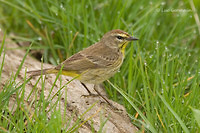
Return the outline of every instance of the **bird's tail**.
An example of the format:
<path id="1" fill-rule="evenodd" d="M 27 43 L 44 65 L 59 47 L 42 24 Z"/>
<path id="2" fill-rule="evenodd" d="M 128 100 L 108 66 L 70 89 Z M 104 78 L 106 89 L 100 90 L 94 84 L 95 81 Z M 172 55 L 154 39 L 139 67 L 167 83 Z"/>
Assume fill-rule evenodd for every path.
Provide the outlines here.
<path id="1" fill-rule="evenodd" d="M 40 75 L 44 75 L 48 74 L 57 73 L 57 71 L 53 68 L 48 68 L 50 69 L 36 70 L 26 72 L 31 75 L 30 76 L 30 77 L 39 76 Z"/>

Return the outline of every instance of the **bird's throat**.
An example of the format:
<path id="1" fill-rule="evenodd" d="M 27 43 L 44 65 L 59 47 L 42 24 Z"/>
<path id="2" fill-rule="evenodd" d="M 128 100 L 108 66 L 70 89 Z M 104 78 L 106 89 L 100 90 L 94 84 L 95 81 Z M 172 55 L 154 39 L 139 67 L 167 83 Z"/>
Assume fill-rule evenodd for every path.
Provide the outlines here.
<path id="1" fill-rule="evenodd" d="M 120 48 L 121 49 L 121 53 L 123 54 L 123 57 L 125 53 L 125 49 L 128 43 L 128 42 L 124 43 L 123 43 Z"/>

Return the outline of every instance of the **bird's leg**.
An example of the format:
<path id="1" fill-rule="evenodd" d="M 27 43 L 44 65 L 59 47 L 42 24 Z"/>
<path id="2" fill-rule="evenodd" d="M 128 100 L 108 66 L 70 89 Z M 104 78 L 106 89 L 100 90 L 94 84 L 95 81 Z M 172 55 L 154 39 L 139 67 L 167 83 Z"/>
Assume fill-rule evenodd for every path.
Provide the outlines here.
<path id="1" fill-rule="evenodd" d="M 87 91 L 88 91 L 89 95 L 82 95 L 83 97 L 94 96 L 99 96 L 105 100 L 113 109 L 118 110 L 118 109 L 111 104 L 106 98 L 102 95 L 101 94 L 97 89 L 98 85 L 94 85 L 94 90 L 98 93 L 96 94 L 91 93 L 85 84 L 81 82 L 81 83 Z"/>
<path id="2" fill-rule="evenodd" d="M 109 105 L 113 105 L 102 95 L 101 94 L 97 89 L 96 87 L 98 87 L 98 85 L 94 85 L 94 89 L 100 97 L 104 99 Z"/>
<path id="3" fill-rule="evenodd" d="M 105 100 L 112 109 L 119 111 L 119 109 L 111 104 L 106 98 L 102 95 L 101 94 L 97 89 L 96 87 L 100 87 L 98 85 L 94 85 L 94 89 L 98 94 L 99 96 Z"/>
<path id="4" fill-rule="evenodd" d="M 81 82 L 81 83 L 88 92 L 90 94 L 92 94 L 85 84 Z"/>
<path id="5" fill-rule="evenodd" d="M 85 89 L 86 89 L 89 94 L 90 95 L 82 95 L 83 97 L 94 96 L 98 96 L 100 95 L 96 94 L 91 93 L 91 92 L 84 83 L 81 82 L 81 83 Z"/>
<path id="6" fill-rule="evenodd" d="M 97 89 L 98 85 L 94 85 L 94 89 L 97 93 L 98 94 L 94 94 L 90 92 L 90 91 L 85 84 L 81 82 L 81 83 L 87 91 L 88 91 L 89 95 L 82 95 L 83 97 L 94 96 L 99 96 L 103 98 L 110 106 L 112 104 L 102 95 L 101 94 Z"/>

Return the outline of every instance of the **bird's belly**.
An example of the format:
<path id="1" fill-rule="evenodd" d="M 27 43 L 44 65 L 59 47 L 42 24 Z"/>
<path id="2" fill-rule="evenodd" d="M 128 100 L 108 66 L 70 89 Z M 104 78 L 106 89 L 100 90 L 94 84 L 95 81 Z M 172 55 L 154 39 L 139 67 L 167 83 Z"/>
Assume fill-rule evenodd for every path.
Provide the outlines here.
<path id="1" fill-rule="evenodd" d="M 84 83 L 99 84 L 103 82 L 113 76 L 119 69 L 122 63 L 121 59 L 120 61 L 116 62 L 116 63 L 109 67 L 104 68 L 92 69 L 87 70 L 81 74 L 79 78 L 78 79 L 82 82 Z M 113 67 L 114 66 L 116 67 Z"/>
<path id="2" fill-rule="evenodd" d="M 84 83 L 99 84 L 113 76 L 118 70 L 118 69 L 116 70 L 112 69 L 114 70 L 100 69 L 91 69 L 93 70 L 89 70 L 81 75 L 80 78 L 77 78 Z"/>

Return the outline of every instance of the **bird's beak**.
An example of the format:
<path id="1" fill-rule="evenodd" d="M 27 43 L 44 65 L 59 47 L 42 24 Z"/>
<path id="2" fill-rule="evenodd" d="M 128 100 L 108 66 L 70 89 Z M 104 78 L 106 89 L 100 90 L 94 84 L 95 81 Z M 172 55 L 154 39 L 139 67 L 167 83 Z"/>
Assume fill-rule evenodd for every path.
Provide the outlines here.
<path id="1" fill-rule="evenodd" d="M 138 38 L 134 37 L 129 37 L 125 39 L 129 41 L 133 41 L 140 40 Z"/>

